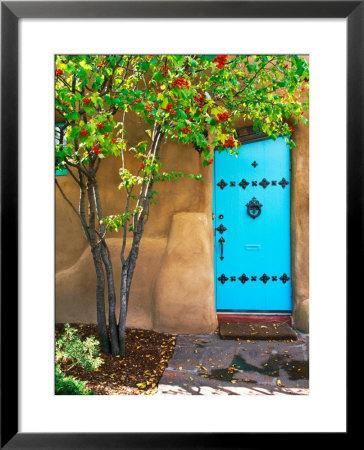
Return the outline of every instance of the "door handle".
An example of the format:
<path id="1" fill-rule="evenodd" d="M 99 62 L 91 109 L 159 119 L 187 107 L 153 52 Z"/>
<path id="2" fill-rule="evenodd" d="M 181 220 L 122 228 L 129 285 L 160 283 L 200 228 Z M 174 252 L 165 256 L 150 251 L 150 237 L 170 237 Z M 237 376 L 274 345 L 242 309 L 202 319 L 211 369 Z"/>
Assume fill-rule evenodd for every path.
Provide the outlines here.
<path id="1" fill-rule="evenodd" d="M 225 239 L 221 236 L 218 242 L 220 243 L 220 254 L 221 252 L 220 260 L 223 260 L 224 259 L 223 252 L 223 246 L 225 242 Z"/>
<path id="2" fill-rule="evenodd" d="M 254 219 L 258 217 L 261 213 L 261 209 L 263 205 L 254 197 L 246 204 L 247 208 L 247 212 L 250 217 Z"/>

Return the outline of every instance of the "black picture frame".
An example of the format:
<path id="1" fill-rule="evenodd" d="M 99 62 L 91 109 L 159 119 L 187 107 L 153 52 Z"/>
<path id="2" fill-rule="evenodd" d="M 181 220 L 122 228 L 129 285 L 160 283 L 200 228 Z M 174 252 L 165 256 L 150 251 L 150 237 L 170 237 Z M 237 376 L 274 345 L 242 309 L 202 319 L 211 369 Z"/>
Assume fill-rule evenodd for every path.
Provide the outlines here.
<path id="1" fill-rule="evenodd" d="M 65 2 L 59 1 L 1 2 L 1 317 L 1 448 L 12 449 L 97 449 L 116 448 L 125 449 L 148 448 L 156 449 L 209 448 L 259 448 L 262 439 L 278 439 L 282 444 L 282 437 L 268 434 L 242 433 L 90 433 L 18 433 L 18 426 L 18 339 L 18 272 L 18 182 L 18 55 L 19 51 L 18 32 L 18 21 L 22 18 L 210 18 L 347 18 L 347 206 L 347 300 L 355 300 L 356 292 L 361 292 L 360 282 L 364 274 L 363 251 L 363 198 L 364 91 L 364 1 L 203 1 L 189 2 L 188 9 L 183 1 L 168 2 L 158 1 L 89 1 L 86 9 L 84 1 Z M 340 433 L 347 437 L 349 429 L 346 433 Z"/>

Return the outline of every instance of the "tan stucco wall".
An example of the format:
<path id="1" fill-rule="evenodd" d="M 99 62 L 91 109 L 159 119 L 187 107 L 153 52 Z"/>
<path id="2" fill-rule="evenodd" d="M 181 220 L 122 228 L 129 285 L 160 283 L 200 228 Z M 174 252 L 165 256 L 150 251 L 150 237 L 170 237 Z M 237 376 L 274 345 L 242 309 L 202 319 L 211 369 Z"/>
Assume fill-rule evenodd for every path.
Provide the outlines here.
<path id="1" fill-rule="evenodd" d="M 141 244 L 139 256 L 132 284 L 126 325 L 161 331 L 193 333 L 198 332 L 213 332 L 217 326 L 214 298 L 213 249 L 212 222 L 211 217 L 212 168 L 202 169 L 201 158 L 194 148 L 168 143 L 162 151 L 163 167 L 168 171 L 173 169 L 187 173 L 203 174 L 205 182 L 192 180 L 186 177 L 178 182 L 159 183 L 156 188 L 159 194 L 156 206 L 152 206 L 150 215 Z M 75 214 L 56 188 L 56 322 L 96 322 L 95 293 L 96 280 L 90 251 Z M 98 177 L 104 216 L 118 212 L 118 202 L 123 207 L 123 195 L 117 188 L 120 182 L 118 172 L 120 161 L 116 158 L 107 158 L 100 166 Z M 119 288 L 121 237 L 120 233 L 110 233 L 108 242 L 112 256 L 117 293 Z M 76 207 L 79 193 L 70 175 L 56 178 Z M 138 140 L 145 139 L 143 127 L 135 115 L 127 128 L 132 131 L 127 137 L 131 145 Z M 129 159 L 128 165 L 140 164 Z M 203 274 L 197 277 L 198 272 Z"/>
<path id="2" fill-rule="evenodd" d="M 211 215 L 212 189 L 212 167 L 202 169 L 200 155 L 191 147 L 168 143 L 161 154 L 165 170 L 177 169 L 186 173 L 203 173 L 205 182 L 183 179 L 178 183 L 159 183 L 157 205 L 152 207 L 143 239 L 132 285 L 127 321 L 127 326 L 137 327 L 167 332 L 186 333 L 212 333 L 217 327 L 214 297 L 214 282 L 213 261 L 214 247 Z M 95 292 L 96 280 L 91 255 L 77 218 L 56 189 L 56 322 L 96 322 Z M 292 273 L 293 299 L 293 320 L 296 327 L 303 331 L 308 332 L 308 222 L 308 172 L 309 168 L 308 151 L 308 127 L 297 125 L 294 136 L 297 146 L 292 152 L 291 205 Z M 115 158 L 110 158 L 102 162 L 99 174 L 99 184 L 105 215 L 117 213 L 117 202 L 123 205 L 122 196 L 117 187 L 119 183 L 118 169 L 121 163 Z M 108 239 L 113 261 L 117 292 L 119 288 L 121 237 L 116 232 Z M 78 192 L 70 176 L 56 178 L 77 206 Z M 144 130 L 138 118 L 134 116 L 129 137 L 129 143 L 143 138 Z"/>

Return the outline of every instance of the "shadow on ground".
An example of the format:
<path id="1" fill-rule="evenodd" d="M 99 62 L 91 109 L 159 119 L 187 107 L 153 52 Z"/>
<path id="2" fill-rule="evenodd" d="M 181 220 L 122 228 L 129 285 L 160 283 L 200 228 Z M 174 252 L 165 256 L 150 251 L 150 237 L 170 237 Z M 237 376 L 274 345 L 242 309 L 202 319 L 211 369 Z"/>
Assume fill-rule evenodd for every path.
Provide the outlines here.
<path id="1" fill-rule="evenodd" d="M 307 395 L 309 386 L 309 335 L 298 334 L 298 341 L 288 340 L 273 341 L 233 340 L 220 339 L 220 335 L 216 333 L 212 335 L 182 335 L 178 336 L 174 353 L 159 383 L 157 395 L 176 394 L 194 395 Z"/>

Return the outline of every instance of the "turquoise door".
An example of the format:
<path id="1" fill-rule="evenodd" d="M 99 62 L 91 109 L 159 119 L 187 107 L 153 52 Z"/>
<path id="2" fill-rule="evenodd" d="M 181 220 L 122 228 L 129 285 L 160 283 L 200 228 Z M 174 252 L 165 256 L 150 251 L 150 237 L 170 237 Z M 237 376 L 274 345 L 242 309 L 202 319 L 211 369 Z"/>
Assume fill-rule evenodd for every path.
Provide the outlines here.
<path id="1" fill-rule="evenodd" d="M 283 137 L 274 141 L 269 139 L 241 145 L 238 158 L 224 153 L 215 152 L 214 175 L 214 224 L 215 246 L 215 290 L 217 311 L 278 312 L 286 312 L 291 310 L 290 216 L 290 151 Z"/>

